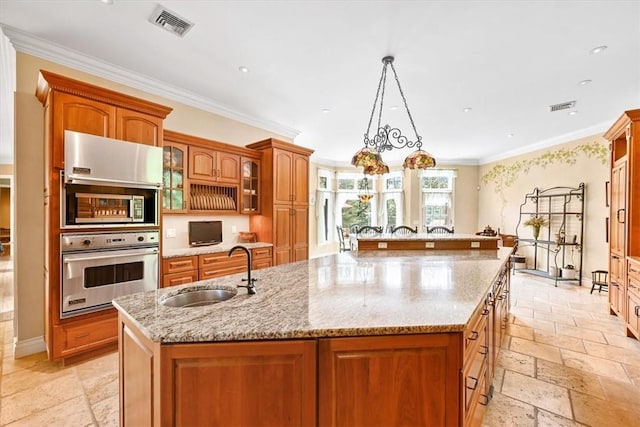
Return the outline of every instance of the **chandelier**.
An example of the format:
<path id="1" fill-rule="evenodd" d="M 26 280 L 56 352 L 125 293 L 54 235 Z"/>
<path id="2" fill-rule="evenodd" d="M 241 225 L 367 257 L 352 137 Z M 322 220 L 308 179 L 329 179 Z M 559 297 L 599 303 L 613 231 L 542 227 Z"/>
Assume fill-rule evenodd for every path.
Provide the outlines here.
<path id="1" fill-rule="evenodd" d="M 383 67 L 372 111 L 364 138 L 364 147 L 353 156 L 351 164 L 357 167 L 362 167 L 365 175 L 385 174 L 389 172 L 389 168 L 383 161 L 381 155 L 384 151 L 403 148 L 418 148 L 413 152 L 404 159 L 403 168 L 416 169 L 424 169 L 434 167 L 436 163 L 434 157 L 422 149 L 422 137 L 418 135 L 395 69 L 393 65 L 394 56 L 386 56 L 382 59 Z M 386 85 L 387 69 L 390 65 L 415 136 L 415 140 L 410 140 L 402 134 L 400 129 L 392 127 L 388 124 L 382 125 L 382 115 Z M 378 109 L 377 120 L 377 132 L 370 137 L 370 130 L 375 114 Z"/>

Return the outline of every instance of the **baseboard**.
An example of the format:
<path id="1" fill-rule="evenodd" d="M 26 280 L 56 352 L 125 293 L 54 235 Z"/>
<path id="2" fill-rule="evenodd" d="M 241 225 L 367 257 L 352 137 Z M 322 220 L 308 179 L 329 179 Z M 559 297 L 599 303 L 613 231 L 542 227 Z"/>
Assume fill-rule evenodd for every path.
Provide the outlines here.
<path id="1" fill-rule="evenodd" d="M 19 358 L 42 352 L 46 351 L 46 345 L 43 336 L 37 337 L 20 341 L 16 341 L 14 347 L 14 358 Z"/>

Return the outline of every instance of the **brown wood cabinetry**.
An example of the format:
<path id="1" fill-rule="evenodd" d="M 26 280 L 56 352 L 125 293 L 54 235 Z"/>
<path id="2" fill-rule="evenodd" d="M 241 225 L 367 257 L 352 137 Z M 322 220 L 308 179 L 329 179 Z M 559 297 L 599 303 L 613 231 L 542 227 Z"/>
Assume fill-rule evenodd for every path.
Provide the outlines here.
<path id="1" fill-rule="evenodd" d="M 318 426 L 342 426 L 375 425 L 385 426 L 404 425 L 426 426 L 430 425 L 457 426 L 459 417 L 458 390 L 450 385 L 458 382 L 460 361 L 459 340 L 454 334 L 427 334 L 400 336 L 319 339 L 319 361 L 318 368 L 319 394 Z"/>
<path id="2" fill-rule="evenodd" d="M 45 167 L 48 180 L 45 184 L 46 269 L 45 286 L 46 297 L 45 338 L 49 358 L 53 360 L 76 359 L 100 350 L 113 348 L 117 342 L 117 315 L 114 309 L 64 319 L 60 319 L 60 287 L 61 277 L 60 254 L 60 195 L 61 191 L 60 172 L 64 167 L 64 131 L 68 130 L 155 146 L 161 145 L 163 133 L 163 120 L 171 112 L 170 108 L 45 71 L 40 71 L 36 95 L 45 108 Z"/>
<path id="3" fill-rule="evenodd" d="M 179 257 L 163 258 L 163 275 L 162 286 L 165 287 L 189 283 L 202 280 L 238 273 L 246 272 L 247 268 L 246 254 L 243 252 L 235 252 L 230 256 L 225 252 L 214 252 L 216 253 Z M 272 247 L 250 248 L 252 256 L 252 269 L 255 270 L 272 266 Z"/>
<path id="4" fill-rule="evenodd" d="M 165 184 L 164 198 L 173 197 L 171 201 L 163 201 L 164 213 L 214 213 L 220 214 L 256 213 L 255 205 L 259 199 L 259 188 L 256 184 L 258 176 L 249 176 L 248 181 L 244 179 L 244 162 L 254 162 L 254 167 L 249 167 L 249 171 L 254 174 L 259 174 L 260 152 L 232 145 L 166 130 L 164 134 L 164 147 L 175 147 L 183 157 L 183 165 L 178 167 L 164 166 Z M 167 183 L 173 177 L 181 181 L 182 187 L 167 187 Z M 244 194 L 252 196 L 245 200 Z M 182 197 L 182 205 L 180 205 L 180 197 Z"/>
<path id="5" fill-rule="evenodd" d="M 262 425 L 285 426 L 312 426 L 316 424 L 316 344 L 315 340 L 267 341 L 170 345 L 158 345 L 149 341 L 121 316 L 120 335 L 121 403 L 120 426 L 144 425 L 155 426 L 235 425 L 258 426 Z"/>
<path id="6" fill-rule="evenodd" d="M 611 191 L 609 231 L 610 242 L 609 251 L 609 293 L 610 313 L 619 315 L 626 323 L 628 336 L 640 337 L 635 309 L 640 293 L 636 292 L 632 280 L 629 275 L 633 261 L 629 257 L 640 257 L 640 187 L 636 184 L 640 178 L 640 110 L 625 111 L 621 116 L 603 136 L 610 141 L 611 159 Z"/>
<path id="7" fill-rule="evenodd" d="M 308 259 L 308 218 L 309 212 L 308 201 L 309 157 L 314 151 L 275 139 L 268 139 L 246 146 L 249 148 L 261 151 L 262 155 L 260 189 L 261 187 L 261 202 L 260 215 L 252 215 L 250 221 L 251 231 L 256 232 L 260 241 L 273 243 L 273 264 L 278 265 Z"/>
<path id="8" fill-rule="evenodd" d="M 186 145 L 175 142 L 169 142 L 165 140 L 163 147 L 163 182 L 162 201 L 163 211 L 167 213 L 172 213 L 187 212 L 186 200 L 188 199 L 188 186 L 186 186 L 186 169 L 188 152 Z"/>
<path id="9" fill-rule="evenodd" d="M 628 330 L 633 335 L 627 334 L 640 339 L 640 259 L 628 259 L 628 275 L 627 305 L 626 307 Z"/>
<path id="10" fill-rule="evenodd" d="M 243 157 L 241 159 L 242 180 L 241 187 L 241 213 L 250 214 L 255 214 L 260 213 L 260 160 Z"/>

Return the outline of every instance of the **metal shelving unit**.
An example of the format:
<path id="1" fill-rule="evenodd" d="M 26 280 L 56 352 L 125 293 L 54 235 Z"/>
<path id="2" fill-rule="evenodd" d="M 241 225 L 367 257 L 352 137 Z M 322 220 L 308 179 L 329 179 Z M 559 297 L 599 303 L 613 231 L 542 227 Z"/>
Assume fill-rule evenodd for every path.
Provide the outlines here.
<path id="1" fill-rule="evenodd" d="M 569 187 L 555 187 L 544 190 L 536 188 L 530 193 L 526 194 L 523 202 L 520 206 L 520 213 L 516 231 L 518 238 L 518 248 L 527 251 L 527 255 L 533 257 L 533 262 L 530 268 L 521 268 L 516 270 L 554 280 L 555 287 L 559 281 L 577 281 L 581 286 L 583 253 L 585 184 L 581 182 L 577 188 Z M 522 224 L 532 216 L 546 217 L 550 226 L 542 228 L 538 239 L 533 238 L 532 228 Z M 574 266 L 575 277 L 570 277 L 562 272 L 569 264 Z"/>

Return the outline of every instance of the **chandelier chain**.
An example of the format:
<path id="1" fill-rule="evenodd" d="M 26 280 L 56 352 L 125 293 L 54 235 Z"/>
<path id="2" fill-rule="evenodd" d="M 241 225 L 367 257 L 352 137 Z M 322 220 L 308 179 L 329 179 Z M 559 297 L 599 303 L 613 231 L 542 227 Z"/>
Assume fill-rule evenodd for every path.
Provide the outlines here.
<path id="1" fill-rule="evenodd" d="M 391 67 L 394 74 L 395 79 L 398 86 L 399 90 L 401 96 L 411 124 L 417 139 L 416 142 L 417 149 L 421 149 L 422 143 L 421 138 L 418 134 L 411 114 L 399 80 L 397 73 L 393 64 L 393 62 L 388 63 Z"/>
<path id="2" fill-rule="evenodd" d="M 386 64 L 383 64 L 383 69 L 379 82 L 375 98 L 368 125 L 367 130 L 365 134 L 365 138 L 368 138 L 369 133 L 372 122 L 373 117 L 375 113 L 376 108 L 382 85 L 386 72 Z"/>

